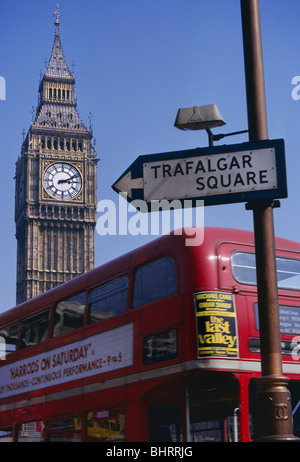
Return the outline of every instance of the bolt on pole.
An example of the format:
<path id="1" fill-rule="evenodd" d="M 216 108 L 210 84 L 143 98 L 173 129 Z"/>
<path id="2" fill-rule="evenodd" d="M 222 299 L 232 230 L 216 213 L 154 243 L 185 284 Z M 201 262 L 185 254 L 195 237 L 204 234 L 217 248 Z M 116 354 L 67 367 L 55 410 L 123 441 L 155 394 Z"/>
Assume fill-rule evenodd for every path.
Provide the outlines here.
<path id="1" fill-rule="evenodd" d="M 272 200 L 258 200 L 246 205 L 253 210 L 258 298 L 261 360 L 261 377 L 257 382 L 259 389 L 257 396 L 257 430 L 256 441 L 297 441 L 293 434 L 293 425 L 290 393 L 287 387 L 289 379 L 283 376 L 279 316 L 274 229 L 273 216 L 273 208 L 274 204 Z M 247 102 L 249 137 L 250 142 L 268 139 L 268 134 L 264 74 L 259 7 L 259 0 L 240 0 L 243 35 L 245 73 Z"/>

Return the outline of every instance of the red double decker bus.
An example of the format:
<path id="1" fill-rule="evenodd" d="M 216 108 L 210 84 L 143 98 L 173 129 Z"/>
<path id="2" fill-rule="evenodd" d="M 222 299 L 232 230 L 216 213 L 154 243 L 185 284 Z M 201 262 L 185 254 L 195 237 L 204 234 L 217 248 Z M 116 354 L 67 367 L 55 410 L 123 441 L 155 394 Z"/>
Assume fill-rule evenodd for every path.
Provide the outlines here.
<path id="1" fill-rule="evenodd" d="M 206 228 L 203 245 L 187 247 L 185 234 L 165 236 L 20 305 L 0 315 L 1 356 L 0 367 L 0 441 L 116 441 L 144 442 L 252 441 L 256 434 L 256 414 L 255 407 L 256 381 L 261 371 L 254 245 L 252 232 L 227 229 Z M 295 436 L 300 434 L 300 343 L 300 244 L 277 238 L 276 246 L 283 362 L 283 370 L 290 380 Z"/>

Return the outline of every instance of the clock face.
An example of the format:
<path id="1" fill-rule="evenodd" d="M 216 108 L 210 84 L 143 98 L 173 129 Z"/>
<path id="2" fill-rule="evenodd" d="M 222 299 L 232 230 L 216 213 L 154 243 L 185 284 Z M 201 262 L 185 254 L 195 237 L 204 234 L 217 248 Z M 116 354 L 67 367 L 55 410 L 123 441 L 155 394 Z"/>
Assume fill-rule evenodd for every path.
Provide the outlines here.
<path id="1" fill-rule="evenodd" d="M 68 200 L 72 199 L 76 197 L 80 191 L 82 187 L 82 178 L 80 172 L 72 165 L 67 163 L 63 163 L 55 163 L 48 167 L 45 172 L 43 180 L 45 188 L 49 195 L 56 199 L 63 200 Z"/>

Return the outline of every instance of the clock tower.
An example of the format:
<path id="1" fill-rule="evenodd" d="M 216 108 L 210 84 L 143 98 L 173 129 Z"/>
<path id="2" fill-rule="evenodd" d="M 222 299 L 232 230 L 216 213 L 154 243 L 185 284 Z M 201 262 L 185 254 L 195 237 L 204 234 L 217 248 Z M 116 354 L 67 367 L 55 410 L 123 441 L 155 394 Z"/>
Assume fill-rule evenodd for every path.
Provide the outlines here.
<path id="1" fill-rule="evenodd" d="M 84 125 L 77 111 L 74 74 L 70 72 L 65 59 L 60 38 L 60 14 L 57 8 L 55 15 L 55 35 L 51 57 L 40 82 L 38 106 L 29 130 L 23 142 L 21 152 L 16 164 L 16 174 L 15 215 L 17 246 L 17 303 L 34 297 L 93 268 L 94 264 L 94 230 L 96 222 L 96 212 L 97 190 L 96 184 L 97 156 L 92 141 L 92 131 Z"/>

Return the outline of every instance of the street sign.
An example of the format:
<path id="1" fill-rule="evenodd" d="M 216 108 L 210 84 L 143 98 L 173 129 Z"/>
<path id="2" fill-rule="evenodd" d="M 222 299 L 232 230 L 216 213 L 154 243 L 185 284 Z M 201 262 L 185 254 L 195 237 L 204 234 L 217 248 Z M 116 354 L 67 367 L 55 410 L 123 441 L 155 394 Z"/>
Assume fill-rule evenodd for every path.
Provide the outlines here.
<path id="1" fill-rule="evenodd" d="M 287 197 L 284 139 L 266 140 L 253 143 L 246 143 L 211 147 L 157 154 L 139 156 L 112 186 L 116 192 L 123 193 L 130 202 L 138 199 L 145 200 L 149 211 L 153 201 L 171 200 L 189 201 L 192 206 L 196 205 L 196 201 L 203 200 L 205 205 L 212 205 L 232 203 L 269 198 L 274 199 Z"/>

